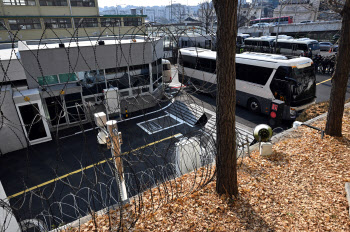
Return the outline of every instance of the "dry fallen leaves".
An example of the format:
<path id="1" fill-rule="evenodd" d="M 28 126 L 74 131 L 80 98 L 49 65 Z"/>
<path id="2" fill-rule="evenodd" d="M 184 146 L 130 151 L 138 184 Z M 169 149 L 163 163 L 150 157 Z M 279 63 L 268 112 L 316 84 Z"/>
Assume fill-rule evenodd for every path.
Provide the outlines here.
<path id="1" fill-rule="evenodd" d="M 274 154 L 269 157 L 262 157 L 255 153 L 243 160 L 238 171 L 240 197 L 233 200 L 218 196 L 215 191 L 215 181 L 211 182 L 202 189 L 193 192 L 196 178 L 200 181 L 200 174 L 207 171 L 204 169 L 198 170 L 196 174 L 192 173 L 176 179 L 142 194 L 142 204 L 136 201 L 125 207 L 123 217 L 124 229 L 136 231 L 350 231 L 350 224 L 344 187 L 344 183 L 350 180 L 350 109 L 346 109 L 343 120 L 343 138 L 336 138 L 327 136 L 322 140 L 319 133 L 309 128 L 301 128 L 274 146 Z M 97 226 L 90 221 L 79 228 L 72 228 L 73 231 L 92 231 L 109 231 L 116 227 L 120 221 L 119 210 L 109 212 L 109 216 L 113 222 L 110 227 L 107 215 L 97 216 Z M 325 120 L 316 122 L 315 126 L 324 127 Z M 130 229 L 131 224 L 137 217 L 138 219 L 135 225 Z M 170 188 L 174 189 L 170 193 L 165 190 Z M 135 213 L 135 205 L 140 211 Z"/>

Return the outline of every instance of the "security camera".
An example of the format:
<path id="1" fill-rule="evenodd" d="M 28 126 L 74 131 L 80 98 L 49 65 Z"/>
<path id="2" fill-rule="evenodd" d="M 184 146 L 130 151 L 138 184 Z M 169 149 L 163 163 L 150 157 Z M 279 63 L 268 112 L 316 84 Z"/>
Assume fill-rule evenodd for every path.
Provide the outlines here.
<path id="1" fill-rule="evenodd" d="M 255 139 L 259 142 L 268 142 L 271 138 L 273 133 L 272 128 L 268 125 L 264 124 L 260 124 L 254 128 L 253 134 Z"/>

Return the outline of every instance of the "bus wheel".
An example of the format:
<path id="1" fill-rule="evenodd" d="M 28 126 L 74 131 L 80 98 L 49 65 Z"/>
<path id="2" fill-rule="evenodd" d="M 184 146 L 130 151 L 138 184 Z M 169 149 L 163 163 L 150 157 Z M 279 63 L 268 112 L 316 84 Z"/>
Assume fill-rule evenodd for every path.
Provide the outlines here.
<path id="1" fill-rule="evenodd" d="M 249 99 L 247 106 L 250 111 L 254 113 L 259 113 L 261 112 L 261 108 L 259 102 L 259 101 L 254 98 L 250 98 L 252 99 Z"/>

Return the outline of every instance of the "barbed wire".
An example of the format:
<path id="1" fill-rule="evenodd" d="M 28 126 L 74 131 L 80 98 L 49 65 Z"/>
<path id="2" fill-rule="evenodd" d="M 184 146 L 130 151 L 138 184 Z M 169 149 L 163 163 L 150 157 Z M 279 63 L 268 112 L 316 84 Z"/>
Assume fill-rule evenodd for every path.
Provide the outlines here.
<path id="1" fill-rule="evenodd" d="M 67 27 L 63 30 L 72 37 L 62 39 L 54 28 L 45 27 L 40 39 L 24 41 L 18 36 L 19 32 L 7 31 L 11 38 L 9 57 L 1 56 L 0 65 L 3 77 L 1 84 L 1 115 L 0 132 L 2 142 L 6 132 L 7 145 L 0 146 L 1 183 L 8 196 L 1 200 L 0 208 L 7 213 L 0 231 L 5 231 L 15 220 L 23 231 L 47 231 L 65 225 L 79 231 L 87 215 L 97 229 L 99 223 L 98 215 L 105 215 L 109 231 L 131 229 L 139 217 L 158 209 L 161 205 L 199 190 L 215 178 L 216 128 L 215 104 L 209 104 L 201 99 L 215 94 L 215 84 L 210 84 L 182 83 L 180 75 L 193 75 L 180 70 L 177 60 L 181 37 L 189 38 L 189 43 L 196 45 L 196 39 L 192 36 L 195 32 L 211 43 L 215 41 L 215 34 L 201 34 L 202 28 L 172 26 L 173 30 L 162 26 L 155 28 L 148 25 L 135 26 L 122 33 L 120 26 L 113 25 L 105 28 L 98 36 L 90 36 L 82 20 L 72 33 Z M 242 158 L 249 153 L 247 149 L 252 141 L 237 128 L 237 157 Z M 11 69 L 14 65 L 24 73 L 25 84 L 21 85 L 13 76 Z M 164 61 L 164 50 L 170 50 L 174 60 Z M 178 83 L 174 87 L 169 86 L 167 78 Z M 55 37 L 50 39 L 44 39 L 49 32 Z M 107 116 L 98 117 L 94 114 L 102 112 Z M 109 96 L 109 91 L 117 91 L 113 96 Z M 103 60 L 104 55 L 114 60 Z M 210 101 L 215 102 L 215 98 L 209 97 Z M 105 121 L 112 122 L 108 127 Z M 65 66 L 57 72 L 59 66 Z M 113 65 L 106 66 L 107 61 Z M 59 53 L 61 57 L 53 57 Z M 215 72 L 211 78 L 215 80 Z"/>

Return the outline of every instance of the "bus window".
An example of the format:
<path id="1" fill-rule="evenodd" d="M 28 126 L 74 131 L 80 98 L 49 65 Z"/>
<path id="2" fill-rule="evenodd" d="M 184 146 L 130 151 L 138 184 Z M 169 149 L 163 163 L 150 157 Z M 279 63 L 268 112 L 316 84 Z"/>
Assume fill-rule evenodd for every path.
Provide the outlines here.
<path id="1" fill-rule="evenodd" d="M 300 50 L 307 51 L 308 49 L 307 45 L 305 44 L 296 44 L 296 50 Z"/>
<path id="2" fill-rule="evenodd" d="M 169 64 L 163 64 L 163 70 L 171 70 L 171 65 Z"/>
<path id="3" fill-rule="evenodd" d="M 264 85 L 265 85 L 272 73 L 273 69 L 271 68 L 262 67 L 236 63 L 236 79 L 245 81 L 257 84 Z"/>
<path id="4" fill-rule="evenodd" d="M 269 47 L 270 45 L 271 44 L 267 41 L 262 41 L 261 44 L 261 46 Z"/>
<path id="5" fill-rule="evenodd" d="M 312 43 L 307 46 L 313 50 L 319 50 L 320 49 L 319 44 L 320 43 Z"/>

